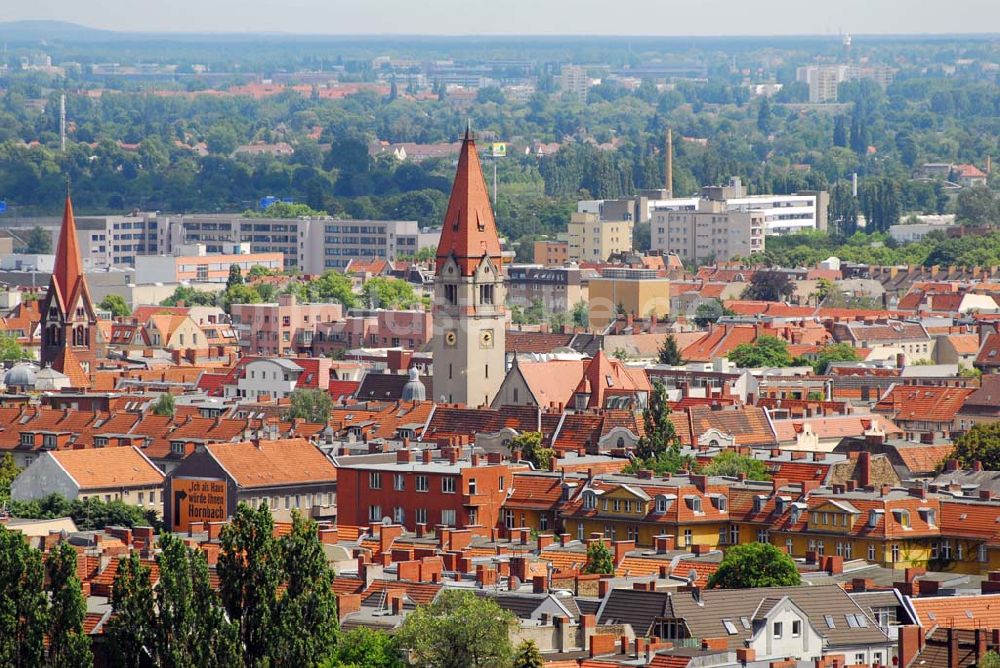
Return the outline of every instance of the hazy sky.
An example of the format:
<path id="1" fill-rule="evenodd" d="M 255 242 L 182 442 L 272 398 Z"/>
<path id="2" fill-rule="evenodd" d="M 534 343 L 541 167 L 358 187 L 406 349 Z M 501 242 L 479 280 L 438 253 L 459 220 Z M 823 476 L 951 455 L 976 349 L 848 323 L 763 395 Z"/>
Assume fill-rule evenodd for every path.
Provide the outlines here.
<path id="1" fill-rule="evenodd" d="M 0 20 L 47 19 L 70 21 L 94 27 L 134 31 L 209 32 L 278 32 L 328 34 L 615 34 L 620 35 L 835 34 L 839 32 L 892 34 L 905 33 L 971 33 L 1000 32 L 1000 0 L 954 0 L 947 2 L 924 0 L 53 0 L 0 0 Z"/>

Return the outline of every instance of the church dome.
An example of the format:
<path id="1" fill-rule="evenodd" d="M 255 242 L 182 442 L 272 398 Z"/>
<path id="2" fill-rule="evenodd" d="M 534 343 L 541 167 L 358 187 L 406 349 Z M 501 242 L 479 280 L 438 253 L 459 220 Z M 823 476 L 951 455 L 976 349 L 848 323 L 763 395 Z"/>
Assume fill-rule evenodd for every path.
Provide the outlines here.
<path id="1" fill-rule="evenodd" d="M 4 383 L 9 387 L 34 387 L 36 379 L 37 368 L 32 363 L 18 363 L 5 373 L 4 378 Z"/>
<path id="2" fill-rule="evenodd" d="M 419 372 L 415 367 L 411 367 L 408 372 L 409 379 L 403 387 L 401 394 L 401 399 L 405 401 L 426 401 L 426 388 L 419 378 Z"/>

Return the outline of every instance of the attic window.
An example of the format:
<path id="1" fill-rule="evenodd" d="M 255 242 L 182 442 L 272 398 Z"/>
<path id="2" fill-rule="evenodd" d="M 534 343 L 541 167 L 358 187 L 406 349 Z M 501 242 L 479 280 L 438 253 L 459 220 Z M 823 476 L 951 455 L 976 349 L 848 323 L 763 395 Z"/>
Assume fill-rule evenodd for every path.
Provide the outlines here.
<path id="1" fill-rule="evenodd" d="M 655 507 L 655 511 L 658 513 L 666 513 L 668 504 L 666 497 L 662 495 L 656 496 Z"/>
<path id="2" fill-rule="evenodd" d="M 592 510 L 596 508 L 596 495 L 591 491 L 586 491 L 583 496 L 583 506 L 585 510 Z"/>
<path id="3" fill-rule="evenodd" d="M 613 380 L 611 375 L 606 375 L 606 382 L 608 387 L 613 387 L 614 385 Z"/>
<path id="4" fill-rule="evenodd" d="M 834 618 L 832 615 L 824 615 L 824 619 L 828 628 L 831 629 L 836 629 Z"/>
<path id="5" fill-rule="evenodd" d="M 760 495 L 754 496 L 754 512 L 759 513 L 763 511 L 766 502 L 766 498 Z"/>
<path id="6" fill-rule="evenodd" d="M 700 497 L 692 496 L 687 498 L 689 506 L 693 512 L 697 513 L 702 511 L 702 501 Z"/>
<path id="7" fill-rule="evenodd" d="M 734 623 L 729 619 L 722 619 L 722 622 L 726 630 L 729 635 L 736 635 L 738 632 L 738 630 Z"/>

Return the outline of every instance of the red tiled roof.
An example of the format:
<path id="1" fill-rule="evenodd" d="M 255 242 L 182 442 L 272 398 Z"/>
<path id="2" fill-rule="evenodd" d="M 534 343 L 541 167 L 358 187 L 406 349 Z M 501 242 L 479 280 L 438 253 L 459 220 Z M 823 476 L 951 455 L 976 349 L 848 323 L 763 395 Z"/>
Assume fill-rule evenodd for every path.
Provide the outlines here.
<path id="1" fill-rule="evenodd" d="M 991 629 L 1000 628 L 1000 594 L 979 594 L 975 595 L 928 597 L 920 597 L 909 599 L 919 624 L 927 629 L 937 626 L 946 628 L 967 629 L 976 629 L 980 628 Z"/>

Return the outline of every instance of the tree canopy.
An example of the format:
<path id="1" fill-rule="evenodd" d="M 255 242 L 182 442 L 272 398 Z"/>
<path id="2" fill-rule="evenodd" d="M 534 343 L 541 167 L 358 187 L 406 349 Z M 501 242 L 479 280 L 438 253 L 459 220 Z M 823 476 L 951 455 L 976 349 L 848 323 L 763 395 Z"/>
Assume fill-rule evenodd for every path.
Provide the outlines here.
<path id="1" fill-rule="evenodd" d="M 431 604 L 420 606 L 406 617 L 396 636 L 398 646 L 409 651 L 411 664 L 432 668 L 483 668 L 506 665 L 513 654 L 508 631 L 516 622 L 512 613 L 499 607 L 491 598 L 479 596 L 469 591 L 445 588 Z"/>
<path id="2" fill-rule="evenodd" d="M 788 366 L 793 362 L 788 350 L 787 342 L 776 337 L 764 335 L 759 337 L 752 343 L 742 344 L 732 349 L 728 356 L 731 363 L 742 368 L 782 367 Z"/>
<path id="3" fill-rule="evenodd" d="M 725 450 L 713 456 L 702 472 L 712 476 L 727 476 L 734 477 L 744 473 L 749 480 L 765 481 L 771 479 L 766 466 L 763 462 L 749 455 L 744 455 L 732 450 Z"/>
<path id="4" fill-rule="evenodd" d="M 795 586 L 800 584 L 801 579 L 794 561 L 786 553 L 769 543 L 754 542 L 737 545 L 728 548 L 717 571 L 709 577 L 708 588 L 737 589 L 786 586 Z"/>
<path id="5" fill-rule="evenodd" d="M 954 443 L 955 448 L 953 455 L 964 468 L 971 469 L 976 462 L 980 462 L 985 470 L 994 471 L 1000 471 L 1000 423 L 976 423 L 967 431 L 955 438 Z"/>
<path id="6" fill-rule="evenodd" d="M 288 419 L 302 419 L 310 423 L 324 424 L 330 419 L 330 415 L 333 408 L 333 401 L 329 393 L 320 389 L 301 388 L 293 390 L 290 396 L 290 404 L 287 415 Z"/>

